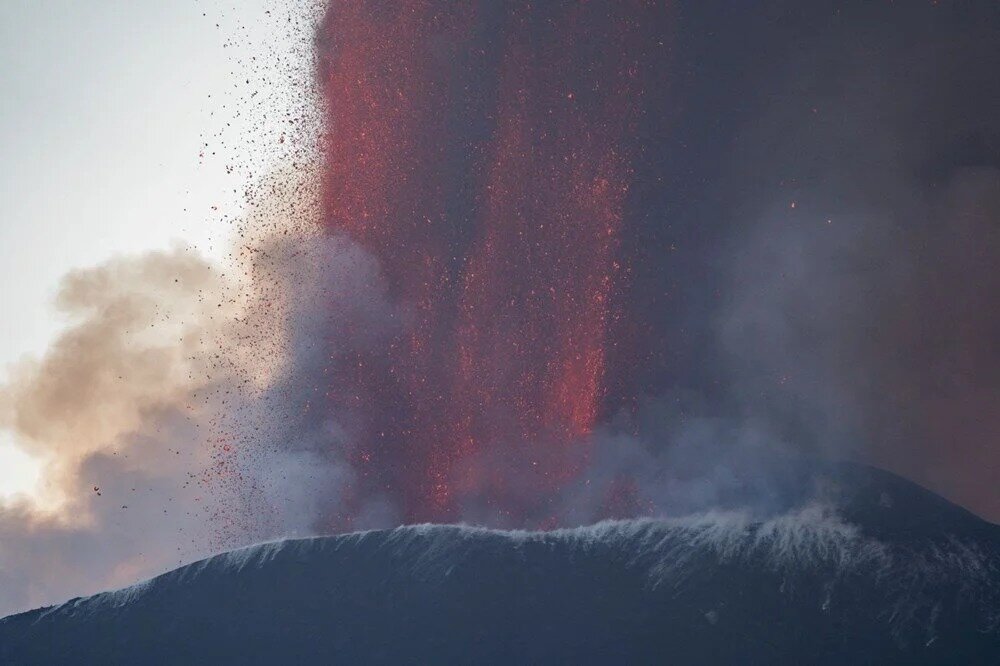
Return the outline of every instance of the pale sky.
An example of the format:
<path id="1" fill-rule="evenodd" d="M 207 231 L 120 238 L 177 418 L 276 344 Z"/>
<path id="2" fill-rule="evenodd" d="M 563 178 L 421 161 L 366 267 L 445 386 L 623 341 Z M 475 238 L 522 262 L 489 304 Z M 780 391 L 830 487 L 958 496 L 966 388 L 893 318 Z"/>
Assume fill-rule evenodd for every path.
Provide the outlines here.
<path id="1" fill-rule="evenodd" d="M 292 39 L 278 14 L 290 4 L 273 0 L 0 0 L 0 314 L 0 381 L 13 361 L 41 354 L 63 324 L 51 304 L 61 277 L 70 269 L 95 265 L 113 256 L 169 247 L 175 242 L 193 246 L 220 262 L 228 250 L 229 227 L 222 218 L 239 216 L 244 190 L 248 165 L 260 166 L 261 156 L 251 152 L 250 134 L 273 130 L 248 100 L 247 78 L 260 77 L 262 64 L 292 49 Z M 0 498 L 32 488 L 38 466 L 17 450 L 8 434 L 0 430 Z M 267 89 L 280 98 L 280 80 Z M 227 175 L 226 165 L 238 167 Z"/>

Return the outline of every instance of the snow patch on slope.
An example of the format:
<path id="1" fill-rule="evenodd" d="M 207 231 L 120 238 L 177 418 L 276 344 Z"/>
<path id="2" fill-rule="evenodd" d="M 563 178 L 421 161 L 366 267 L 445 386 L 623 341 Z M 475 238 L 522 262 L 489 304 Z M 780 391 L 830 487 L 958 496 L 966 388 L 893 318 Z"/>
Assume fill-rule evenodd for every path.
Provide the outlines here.
<path id="1" fill-rule="evenodd" d="M 241 549 L 203 560 L 133 586 L 83 599 L 74 599 L 45 613 L 91 613 L 104 608 L 123 608 L 162 587 L 195 582 L 202 577 L 237 575 L 247 570 L 265 568 L 273 563 L 292 561 L 321 568 L 330 554 L 344 550 L 387 553 L 398 572 L 424 580 L 440 580 L 476 553 L 508 551 L 524 559 L 527 546 L 578 553 L 603 552 L 644 573 L 650 587 L 685 585 L 690 578 L 716 566 L 735 566 L 779 573 L 792 583 L 798 577 L 817 575 L 826 577 L 828 591 L 845 579 L 859 577 L 886 590 L 890 623 L 902 630 L 929 616 L 932 624 L 941 589 L 957 590 L 960 600 L 996 608 L 997 561 L 994 553 L 987 553 L 978 545 L 953 536 L 896 543 L 867 535 L 828 505 L 816 502 L 761 522 L 745 511 L 712 512 L 680 518 L 601 522 L 591 526 L 542 532 L 498 530 L 466 526 L 419 525 L 325 537 L 271 542 Z M 997 617 L 995 613 L 985 623 L 995 628 Z M 816 603 L 830 605 L 830 595 Z"/>

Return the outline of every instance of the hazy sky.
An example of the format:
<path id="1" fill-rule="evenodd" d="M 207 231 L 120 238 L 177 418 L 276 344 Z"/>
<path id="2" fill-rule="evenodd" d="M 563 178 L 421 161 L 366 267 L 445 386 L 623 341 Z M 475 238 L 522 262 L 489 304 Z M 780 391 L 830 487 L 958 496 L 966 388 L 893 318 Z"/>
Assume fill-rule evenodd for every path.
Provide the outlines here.
<path id="1" fill-rule="evenodd" d="M 63 322 L 51 303 L 61 277 L 70 269 L 95 265 L 116 254 L 130 254 L 178 243 L 194 246 L 218 261 L 226 254 L 228 227 L 222 218 L 239 213 L 245 171 L 226 172 L 226 165 L 249 165 L 247 132 L 261 131 L 240 86 L 251 74 L 250 58 L 288 49 L 289 36 L 273 18 L 274 0 L 179 0 L 168 2 L 136 2 L 128 0 L 0 0 L 0 193 L 0 350 L 0 379 L 14 362 L 41 353 Z M 9 435 L 0 431 L 0 497 L 31 486 L 35 467 L 12 446 Z"/>

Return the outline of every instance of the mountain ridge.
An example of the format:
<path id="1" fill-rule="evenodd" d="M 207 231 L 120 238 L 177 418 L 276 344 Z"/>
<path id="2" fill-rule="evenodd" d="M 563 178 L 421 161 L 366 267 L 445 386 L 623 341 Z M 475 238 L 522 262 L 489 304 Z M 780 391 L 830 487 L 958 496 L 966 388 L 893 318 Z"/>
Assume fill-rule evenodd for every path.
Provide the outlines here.
<path id="1" fill-rule="evenodd" d="M 354 663 L 576 660 L 580 662 L 767 663 L 789 659 L 817 663 L 989 663 L 1000 657 L 1000 577 L 1000 528 L 900 478 L 867 468 L 841 467 L 814 476 L 821 489 L 807 500 L 766 519 L 746 510 L 721 510 L 682 518 L 615 521 L 545 532 L 507 531 L 465 526 L 423 525 L 261 544 L 211 557 L 122 589 L 0 619 L 0 662 L 15 663 L 90 661 L 176 663 L 187 661 L 241 662 L 342 660 Z"/>

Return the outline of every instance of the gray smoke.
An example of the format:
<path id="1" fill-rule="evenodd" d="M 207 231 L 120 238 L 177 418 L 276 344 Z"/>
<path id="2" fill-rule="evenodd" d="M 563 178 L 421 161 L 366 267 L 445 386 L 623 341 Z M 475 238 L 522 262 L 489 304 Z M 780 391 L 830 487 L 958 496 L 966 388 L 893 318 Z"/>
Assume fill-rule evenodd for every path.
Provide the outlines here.
<path id="1" fill-rule="evenodd" d="M 757 117 L 739 134 L 729 182 L 739 182 L 741 194 L 730 202 L 733 230 L 716 265 L 728 278 L 717 320 L 718 343 L 727 363 L 739 418 L 753 418 L 767 427 L 767 436 L 790 450 L 874 462 L 917 480 L 993 519 L 1000 518 L 1000 495 L 996 491 L 996 471 L 1000 462 L 1000 314 L 995 305 L 1000 273 L 1000 127 L 996 114 L 1000 85 L 992 73 L 1000 55 L 989 21 L 977 26 L 975 12 L 965 12 L 959 21 L 965 30 L 937 30 L 931 21 L 900 33 L 882 22 L 861 30 L 855 23 L 833 30 L 786 66 L 778 86 L 769 92 Z"/>

